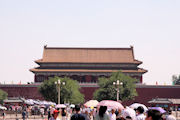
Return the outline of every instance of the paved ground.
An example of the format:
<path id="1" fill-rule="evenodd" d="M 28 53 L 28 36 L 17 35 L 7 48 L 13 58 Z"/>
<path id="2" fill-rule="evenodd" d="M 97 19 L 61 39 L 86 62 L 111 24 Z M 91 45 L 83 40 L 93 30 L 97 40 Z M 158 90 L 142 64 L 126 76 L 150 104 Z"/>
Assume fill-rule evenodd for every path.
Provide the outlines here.
<path id="1" fill-rule="evenodd" d="M 5 120 L 22 120 L 22 115 L 21 114 L 17 114 L 17 116 L 14 114 L 7 114 Z M 40 115 L 31 115 L 33 116 L 28 116 L 30 117 L 25 120 L 47 120 L 47 114 L 46 117 L 45 115 L 43 119 Z M 179 120 L 180 120 L 180 111 L 176 113 L 177 112 L 173 111 L 173 115 L 178 118 L 176 119 Z M 0 116 L 0 120 L 3 120 L 2 116 Z"/>
<path id="2" fill-rule="evenodd" d="M 5 120 L 22 120 L 22 116 L 23 115 L 19 114 L 17 116 L 14 114 L 7 114 L 5 118 Z M 31 115 L 33 116 L 29 116 L 26 120 L 47 120 L 47 116 L 43 116 L 45 117 L 43 118 L 39 115 Z M 3 120 L 2 116 L 0 116 L 0 120 Z"/>

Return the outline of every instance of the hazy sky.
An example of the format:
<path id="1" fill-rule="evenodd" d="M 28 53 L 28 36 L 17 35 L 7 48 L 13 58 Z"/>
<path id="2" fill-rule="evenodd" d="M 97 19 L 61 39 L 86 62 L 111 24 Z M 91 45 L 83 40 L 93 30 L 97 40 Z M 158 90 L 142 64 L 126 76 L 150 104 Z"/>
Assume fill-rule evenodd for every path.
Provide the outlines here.
<path id="1" fill-rule="evenodd" d="M 43 46 L 47 44 L 50 47 L 130 47 L 130 45 L 134 45 L 134 50 L 135 58 L 144 62 L 139 66 L 149 71 L 144 76 L 144 83 L 149 84 L 155 84 L 157 80 L 159 84 L 171 84 L 171 78 L 174 73 L 176 75 L 180 74 L 180 0 L 101 0 L 35 0 L 0 0 L 0 68 L 0 83 L 10 83 L 12 82 L 17 83 L 21 81 L 23 83 L 32 82 L 34 79 L 34 74 L 29 71 L 29 69 L 37 66 L 33 61 L 42 58 Z"/>

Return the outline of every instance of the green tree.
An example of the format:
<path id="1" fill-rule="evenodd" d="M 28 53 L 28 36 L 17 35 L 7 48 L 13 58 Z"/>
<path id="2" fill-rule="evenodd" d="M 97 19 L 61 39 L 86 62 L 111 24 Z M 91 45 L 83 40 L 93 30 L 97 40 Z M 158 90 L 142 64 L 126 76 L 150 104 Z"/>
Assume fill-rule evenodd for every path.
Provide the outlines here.
<path id="1" fill-rule="evenodd" d="M 80 90 L 80 87 L 77 81 L 71 79 L 66 77 L 64 78 L 55 77 L 53 78 L 49 78 L 49 80 L 45 80 L 41 85 L 39 88 L 40 93 L 41 93 L 46 100 L 52 101 L 57 103 L 58 95 L 57 86 L 56 88 L 55 81 L 57 81 L 59 79 L 62 81 L 60 82 L 65 82 L 65 85 L 61 85 L 61 93 L 60 95 L 61 103 L 65 102 L 69 102 L 74 104 L 83 103 L 84 101 L 84 95 L 80 93 L 79 88 Z"/>
<path id="2" fill-rule="evenodd" d="M 137 97 L 136 87 L 135 83 L 137 80 L 128 76 L 125 75 L 119 71 L 120 72 L 116 72 L 112 73 L 111 77 L 109 78 L 99 78 L 98 82 L 99 88 L 100 89 L 96 90 L 93 96 L 95 97 L 93 98 L 99 101 L 104 100 L 116 100 L 117 96 L 116 86 L 113 85 L 113 82 L 116 82 L 118 80 L 124 84 L 119 86 L 119 92 L 120 90 L 119 96 L 121 101 L 130 100 L 134 98 L 136 95 Z"/>
<path id="3" fill-rule="evenodd" d="M 0 89 L 0 103 L 3 104 L 3 100 L 7 98 L 8 95 L 7 92 L 4 91 Z"/>
<path id="4" fill-rule="evenodd" d="M 173 75 L 172 78 L 173 85 L 180 85 L 180 74 L 179 76 Z"/>

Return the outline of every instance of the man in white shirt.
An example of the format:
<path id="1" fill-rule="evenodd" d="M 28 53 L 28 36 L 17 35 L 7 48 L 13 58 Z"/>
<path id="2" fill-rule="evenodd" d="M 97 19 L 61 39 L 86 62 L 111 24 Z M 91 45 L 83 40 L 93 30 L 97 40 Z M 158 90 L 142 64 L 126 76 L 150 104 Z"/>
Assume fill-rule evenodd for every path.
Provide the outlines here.
<path id="1" fill-rule="evenodd" d="M 136 120 L 145 120 L 146 116 L 144 114 L 144 108 L 141 106 L 139 106 L 136 110 L 137 115 L 136 116 Z"/>
<path id="2" fill-rule="evenodd" d="M 116 110 L 112 109 L 110 115 L 109 113 L 110 119 L 111 120 L 116 120 L 116 116 L 115 111 Z"/>
<path id="3" fill-rule="evenodd" d="M 176 118 L 172 115 L 172 111 L 170 109 L 168 112 L 169 114 L 166 119 L 167 120 L 176 120 Z"/>

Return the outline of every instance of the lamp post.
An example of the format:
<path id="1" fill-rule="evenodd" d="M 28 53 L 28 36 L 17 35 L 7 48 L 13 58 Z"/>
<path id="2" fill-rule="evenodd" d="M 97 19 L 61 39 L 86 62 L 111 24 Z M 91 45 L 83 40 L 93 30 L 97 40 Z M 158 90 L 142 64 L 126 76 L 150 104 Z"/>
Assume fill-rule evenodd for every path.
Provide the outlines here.
<path id="1" fill-rule="evenodd" d="M 113 85 L 115 85 L 117 89 L 117 101 L 119 101 L 119 86 L 124 84 L 122 83 L 124 82 L 120 82 L 118 79 L 116 82 L 113 82 Z"/>
<path id="2" fill-rule="evenodd" d="M 60 91 L 61 87 L 60 89 L 61 84 L 64 85 L 65 85 L 65 82 L 61 82 L 60 79 L 57 81 L 55 81 L 56 86 L 57 84 L 58 94 L 58 104 L 60 104 Z"/>

